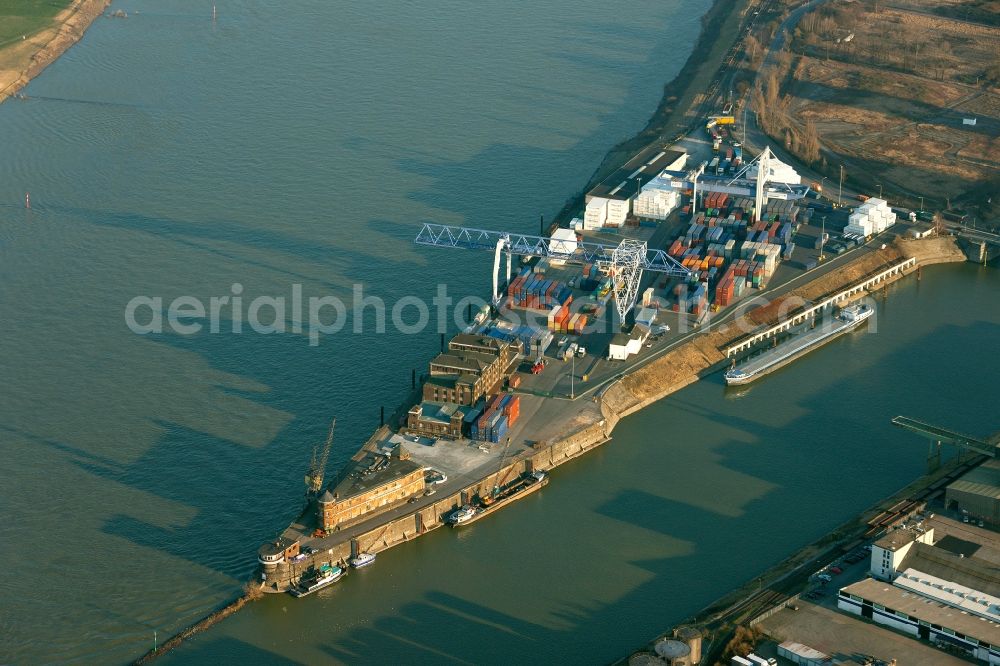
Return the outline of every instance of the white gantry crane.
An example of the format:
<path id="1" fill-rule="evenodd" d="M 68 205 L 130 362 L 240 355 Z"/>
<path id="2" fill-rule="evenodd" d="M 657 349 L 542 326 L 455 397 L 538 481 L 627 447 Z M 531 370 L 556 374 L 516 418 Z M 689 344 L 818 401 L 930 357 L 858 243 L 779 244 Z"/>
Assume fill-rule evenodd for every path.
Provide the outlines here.
<path id="1" fill-rule="evenodd" d="M 511 280 L 511 255 L 542 257 L 575 264 L 596 263 L 603 272 L 613 277 L 615 307 L 622 322 L 634 306 L 643 271 L 651 271 L 684 278 L 691 272 L 663 250 L 649 249 L 644 241 L 626 239 L 614 245 L 437 224 L 424 223 L 415 240 L 417 244 L 440 247 L 487 250 L 494 252 L 493 282 L 492 298 L 495 305 L 501 300 L 500 274 L 502 254 L 506 254 L 506 282 Z"/>
<path id="2" fill-rule="evenodd" d="M 762 152 L 751 160 L 743 164 L 740 169 L 729 182 L 729 186 L 750 172 L 752 168 L 756 167 L 755 215 L 759 218 L 767 201 L 767 184 L 772 181 L 771 161 L 780 162 L 767 145 Z M 792 190 L 787 183 L 775 183 L 783 185 L 790 193 Z"/>

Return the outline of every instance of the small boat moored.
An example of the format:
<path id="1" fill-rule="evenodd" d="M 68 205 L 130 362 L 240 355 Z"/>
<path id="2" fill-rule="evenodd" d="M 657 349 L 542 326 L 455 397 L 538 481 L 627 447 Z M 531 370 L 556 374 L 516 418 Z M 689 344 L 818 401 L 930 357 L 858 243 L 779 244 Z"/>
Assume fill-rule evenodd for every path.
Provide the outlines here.
<path id="1" fill-rule="evenodd" d="M 372 564 L 376 559 L 376 555 L 372 553 L 361 553 L 349 560 L 350 567 L 359 568 Z"/>
<path id="2" fill-rule="evenodd" d="M 469 521 L 473 519 L 477 512 L 477 508 L 470 505 L 466 505 L 448 515 L 446 521 L 453 525 L 458 525 Z"/>
<path id="3" fill-rule="evenodd" d="M 331 585 L 340 579 L 344 575 L 344 570 L 339 566 L 328 564 L 324 564 L 315 574 L 309 575 L 300 579 L 294 587 L 289 590 L 292 595 L 296 597 L 302 597 L 313 593 Z"/>

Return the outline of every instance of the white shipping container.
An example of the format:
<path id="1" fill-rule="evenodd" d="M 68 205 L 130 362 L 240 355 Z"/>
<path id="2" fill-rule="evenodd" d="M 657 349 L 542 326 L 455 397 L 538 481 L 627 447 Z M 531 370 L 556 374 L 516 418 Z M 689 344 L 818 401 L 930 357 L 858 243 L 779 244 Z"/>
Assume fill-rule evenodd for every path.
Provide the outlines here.
<path id="1" fill-rule="evenodd" d="M 778 646 L 777 652 L 778 656 L 791 660 L 794 664 L 802 664 L 810 666 L 819 666 L 819 665 L 828 663 L 832 660 L 828 655 L 805 645 L 792 641 L 786 641 Z"/>
<path id="2" fill-rule="evenodd" d="M 607 215 L 605 224 L 610 225 L 615 225 L 619 226 L 624 224 L 630 211 L 630 200 L 623 200 L 609 199 L 607 205 Z"/>
<path id="3" fill-rule="evenodd" d="M 594 224 L 598 228 L 604 224 L 607 216 L 607 206 L 608 200 L 604 198 L 595 197 L 587 203 L 584 217 L 585 225 L 592 228 Z"/>

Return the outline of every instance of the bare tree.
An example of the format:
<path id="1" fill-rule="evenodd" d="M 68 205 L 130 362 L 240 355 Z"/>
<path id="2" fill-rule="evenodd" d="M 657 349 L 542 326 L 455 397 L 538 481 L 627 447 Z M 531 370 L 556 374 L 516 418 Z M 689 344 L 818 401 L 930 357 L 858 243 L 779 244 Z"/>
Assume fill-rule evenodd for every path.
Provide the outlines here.
<path id="1" fill-rule="evenodd" d="M 811 164 L 817 161 L 820 156 L 820 145 L 817 131 L 814 123 L 811 119 L 806 122 L 799 145 L 800 149 L 799 155 L 807 164 Z"/>

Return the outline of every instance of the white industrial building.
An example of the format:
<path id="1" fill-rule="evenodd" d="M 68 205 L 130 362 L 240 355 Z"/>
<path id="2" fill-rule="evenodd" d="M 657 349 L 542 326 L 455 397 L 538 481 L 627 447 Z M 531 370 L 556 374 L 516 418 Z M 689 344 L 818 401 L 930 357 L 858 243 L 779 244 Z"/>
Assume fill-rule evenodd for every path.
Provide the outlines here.
<path id="1" fill-rule="evenodd" d="M 927 520 L 889 533 L 873 545 L 870 570 L 874 577 L 846 586 L 839 591 L 838 608 L 931 642 L 960 649 L 979 660 L 1000 666 L 1000 570 L 1000 538 L 994 533 L 948 519 L 932 517 Z"/>
<path id="2" fill-rule="evenodd" d="M 896 223 L 896 216 L 885 200 L 878 198 L 870 198 L 849 216 L 849 225 L 844 229 L 844 234 L 867 237 L 881 232 Z"/>
<path id="3" fill-rule="evenodd" d="M 773 182 L 798 185 L 802 182 L 801 177 L 795 169 L 791 166 L 782 162 L 776 158 L 773 157 L 767 161 L 768 173 L 766 180 L 769 182 Z"/>
<path id="4" fill-rule="evenodd" d="M 605 227 L 619 227 L 624 225 L 629 215 L 633 210 L 633 199 L 639 195 L 644 185 L 654 180 L 665 171 L 675 171 L 684 168 L 688 156 L 686 152 L 668 149 L 658 151 L 653 147 L 642 152 L 627 163 L 613 172 L 585 195 L 586 206 L 581 228 L 585 230 L 596 230 Z"/>
<path id="5" fill-rule="evenodd" d="M 896 585 L 871 579 L 865 579 L 841 589 L 838 595 L 838 608 L 924 640 L 961 649 L 975 658 L 992 665 L 1000 663 L 1000 616 L 990 620 L 971 614 L 937 596 L 911 592 Z M 942 589 L 937 591 L 948 595 L 952 594 Z M 952 585 L 942 580 L 942 585 Z"/>
<path id="6" fill-rule="evenodd" d="M 875 578 L 891 581 L 896 577 L 899 567 L 915 542 L 933 545 L 934 533 L 934 527 L 925 528 L 916 526 L 906 527 L 891 532 L 874 543 L 871 551 L 870 572 Z"/>
<path id="7" fill-rule="evenodd" d="M 571 229 L 564 228 L 560 227 L 555 230 L 551 236 L 550 251 L 556 253 L 564 253 L 568 255 L 575 253 L 578 247 L 578 243 L 576 233 Z M 553 265 L 565 265 L 565 260 L 552 258 L 550 261 Z"/>
<path id="8" fill-rule="evenodd" d="M 630 355 L 638 354 L 649 335 L 649 329 L 641 325 L 635 325 L 631 333 L 618 333 L 612 339 L 609 345 L 608 360 L 626 360 Z"/>
<path id="9" fill-rule="evenodd" d="M 633 206 L 633 211 L 636 217 L 648 219 L 665 220 L 678 206 L 680 202 L 679 187 L 675 187 L 674 178 L 667 174 L 662 173 L 642 187 L 641 193 L 636 197 Z"/>
<path id="10" fill-rule="evenodd" d="M 778 646 L 777 651 L 778 656 L 803 666 L 826 666 L 832 663 L 832 658 L 828 655 L 806 645 L 793 641 L 785 641 Z"/>

